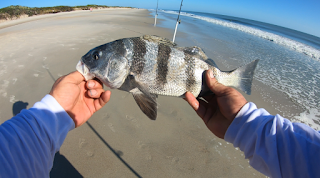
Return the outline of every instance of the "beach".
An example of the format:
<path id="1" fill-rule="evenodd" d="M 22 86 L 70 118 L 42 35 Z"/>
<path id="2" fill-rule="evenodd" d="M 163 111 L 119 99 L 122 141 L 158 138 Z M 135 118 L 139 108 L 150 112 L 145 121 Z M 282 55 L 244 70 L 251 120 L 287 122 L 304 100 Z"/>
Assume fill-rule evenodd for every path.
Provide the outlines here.
<path id="1" fill-rule="evenodd" d="M 158 116 L 156 121 L 151 121 L 144 115 L 136 104 L 131 94 L 117 90 L 112 90 L 111 101 L 93 116 L 86 124 L 69 132 L 61 149 L 56 155 L 51 177 L 244 177 L 266 177 L 251 167 L 241 151 L 225 141 L 214 136 L 206 127 L 203 122 L 182 98 L 159 96 L 158 101 Z M 34 103 L 41 100 L 45 95 L 49 93 L 54 82 L 60 77 L 74 71 L 77 63 L 83 55 L 96 46 L 122 38 L 141 36 L 145 34 L 156 35 L 172 39 L 173 30 L 163 27 L 153 26 L 154 19 L 148 10 L 140 9 L 102 9 L 91 11 L 78 11 L 38 16 L 0 23 L 0 119 L 1 123 L 11 118 L 15 113 L 14 104 L 20 101 L 28 104 L 27 108 L 32 107 Z M 296 104 L 277 91 L 266 87 L 261 82 L 254 80 L 251 96 L 245 95 L 248 101 L 255 102 L 258 106 L 266 109 L 272 114 L 280 113 L 274 105 L 275 99 L 267 100 L 270 95 L 279 99 L 283 107 L 290 106 L 297 115 L 304 110 L 294 108 Z M 214 41 L 204 40 L 205 36 L 188 33 L 182 30 L 177 33 L 176 43 L 180 46 L 194 46 L 198 43 L 209 49 L 216 47 Z M 215 51 L 204 49 L 209 58 L 214 59 Z M 235 66 L 227 66 L 218 61 L 217 65 L 223 69 L 229 69 Z M 167 23 L 162 19 L 158 19 L 158 24 Z"/>

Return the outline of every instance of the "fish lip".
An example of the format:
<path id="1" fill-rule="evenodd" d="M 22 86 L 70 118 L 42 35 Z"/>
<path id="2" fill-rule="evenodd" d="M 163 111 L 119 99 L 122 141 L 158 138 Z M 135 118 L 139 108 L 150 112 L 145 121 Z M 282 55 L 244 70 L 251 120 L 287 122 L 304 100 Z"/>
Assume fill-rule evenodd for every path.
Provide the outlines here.
<path id="1" fill-rule="evenodd" d="M 91 73 L 90 74 L 90 69 L 85 65 L 86 64 L 82 62 L 82 59 L 81 59 L 76 66 L 76 70 L 80 73 L 82 74 L 86 81 L 90 80 L 96 77 L 95 76 L 95 75 Z"/>

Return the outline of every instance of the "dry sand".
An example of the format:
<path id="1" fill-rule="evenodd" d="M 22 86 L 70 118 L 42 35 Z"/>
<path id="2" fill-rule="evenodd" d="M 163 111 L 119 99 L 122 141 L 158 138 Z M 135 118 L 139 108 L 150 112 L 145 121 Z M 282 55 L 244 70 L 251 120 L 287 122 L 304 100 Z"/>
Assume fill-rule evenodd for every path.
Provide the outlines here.
<path id="1" fill-rule="evenodd" d="M 112 90 L 112 97 L 110 102 L 90 119 L 88 123 L 70 132 L 55 159 L 54 167 L 51 173 L 51 177 L 247 177 L 265 177 L 249 166 L 248 161 L 244 159 L 242 152 L 212 134 L 185 101 L 179 98 L 160 96 L 158 100 L 159 106 L 158 117 L 156 121 L 151 121 L 142 113 L 129 93 L 116 90 Z M 0 30 L 0 123 L 12 117 L 13 104 L 19 101 L 27 102 L 29 108 L 49 92 L 55 80 L 61 76 L 75 70 L 75 67 L 81 56 L 94 47 L 121 38 L 153 34 L 172 39 L 172 30 L 152 26 L 154 21 L 147 10 L 129 9 L 102 9 L 104 10 L 80 11 L 39 16 L 1 23 Z M 188 34 L 179 34 L 177 41 L 182 46 L 183 40 Z"/>

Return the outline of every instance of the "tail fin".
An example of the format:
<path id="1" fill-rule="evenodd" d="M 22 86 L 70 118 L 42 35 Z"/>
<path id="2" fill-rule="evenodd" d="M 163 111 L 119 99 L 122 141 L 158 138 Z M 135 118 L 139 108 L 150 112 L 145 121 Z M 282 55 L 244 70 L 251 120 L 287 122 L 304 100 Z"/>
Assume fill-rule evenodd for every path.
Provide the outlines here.
<path id="1" fill-rule="evenodd" d="M 255 69 L 259 60 L 260 59 L 257 59 L 246 65 L 238 68 L 232 71 L 228 72 L 221 72 L 223 73 L 227 73 L 227 76 L 229 77 L 223 77 L 220 81 L 218 76 L 217 75 L 217 80 L 221 83 L 228 86 L 233 86 L 241 90 L 247 94 L 250 95 L 251 93 L 251 88 L 254 72 Z"/>

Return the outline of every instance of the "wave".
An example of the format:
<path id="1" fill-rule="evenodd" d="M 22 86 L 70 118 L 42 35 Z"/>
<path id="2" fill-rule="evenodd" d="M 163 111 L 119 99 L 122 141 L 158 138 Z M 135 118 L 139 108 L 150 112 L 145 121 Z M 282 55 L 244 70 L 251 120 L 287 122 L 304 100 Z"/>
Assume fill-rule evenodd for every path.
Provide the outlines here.
<path id="1" fill-rule="evenodd" d="M 282 36 L 268 32 L 255 28 L 243 25 L 228 21 L 213 18 L 201 16 L 189 13 L 183 12 L 181 12 L 180 15 L 189 17 L 202 20 L 219 25 L 238 30 L 246 33 L 251 34 L 256 36 L 270 41 L 275 43 L 286 47 L 290 49 L 309 56 L 314 59 L 315 59 L 320 62 L 320 50 L 314 48 L 308 45 Z M 158 11 L 170 14 L 178 14 L 178 12 L 174 11 L 162 10 Z"/>

